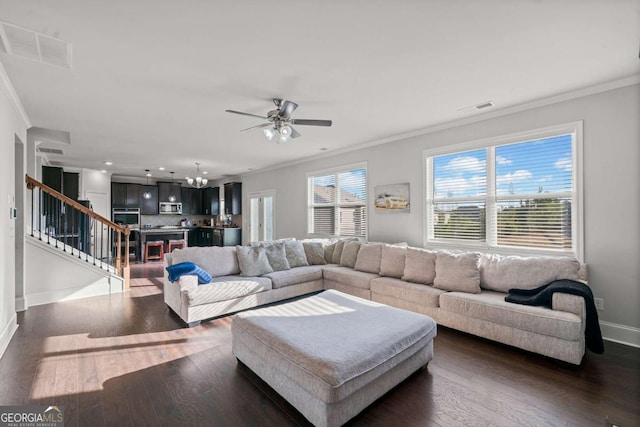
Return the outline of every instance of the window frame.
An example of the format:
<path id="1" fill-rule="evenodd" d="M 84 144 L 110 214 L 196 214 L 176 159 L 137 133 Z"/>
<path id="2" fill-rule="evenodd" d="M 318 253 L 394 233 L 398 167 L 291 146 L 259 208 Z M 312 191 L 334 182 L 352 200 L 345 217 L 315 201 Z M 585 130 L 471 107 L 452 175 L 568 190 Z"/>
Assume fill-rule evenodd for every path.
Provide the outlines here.
<path id="1" fill-rule="evenodd" d="M 368 239 L 369 223 L 368 217 L 369 213 L 369 209 L 368 205 L 369 197 L 368 185 L 369 173 L 366 161 L 350 164 L 330 168 L 312 171 L 306 173 L 307 189 L 307 236 L 312 237 L 340 237 L 339 231 L 340 221 L 339 215 L 341 207 L 345 207 L 362 206 L 365 210 L 367 217 L 365 231 L 363 236 L 354 236 L 363 239 Z M 339 190 L 340 183 L 339 178 L 339 174 L 349 172 L 357 169 L 365 169 L 365 178 L 364 182 L 365 194 L 364 202 L 360 204 L 350 203 L 340 203 Z M 336 200 L 332 203 L 314 204 L 314 199 L 313 178 L 326 175 L 334 175 L 336 188 Z M 320 233 L 316 233 L 312 230 L 313 224 L 313 207 L 334 207 L 334 233 L 329 235 Z"/>
<path id="2" fill-rule="evenodd" d="M 423 182 L 425 182 L 423 224 L 423 246 L 447 249 L 467 249 L 507 255 L 527 255 L 572 256 L 584 263 L 584 218 L 583 207 L 584 203 L 583 186 L 583 120 L 561 124 L 446 146 L 423 151 Z M 571 216 L 572 250 L 550 249 L 515 246 L 497 246 L 497 202 L 510 196 L 496 195 L 496 178 L 495 149 L 500 146 L 548 138 L 568 134 L 572 135 L 572 184 L 571 199 L 572 203 Z M 484 242 L 472 242 L 467 240 L 439 239 L 434 238 L 434 200 L 433 157 L 464 152 L 479 149 L 487 149 L 486 170 L 486 196 L 476 196 L 446 200 L 454 202 L 461 199 L 465 201 L 475 199 L 484 201 L 486 218 L 485 231 L 486 236 Z M 567 196 L 568 192 L 561 193 L 546 193 L 538 197 L 546 198 L 561 194 Z M 521 200 L 522 194 L 514 197 Z"/>

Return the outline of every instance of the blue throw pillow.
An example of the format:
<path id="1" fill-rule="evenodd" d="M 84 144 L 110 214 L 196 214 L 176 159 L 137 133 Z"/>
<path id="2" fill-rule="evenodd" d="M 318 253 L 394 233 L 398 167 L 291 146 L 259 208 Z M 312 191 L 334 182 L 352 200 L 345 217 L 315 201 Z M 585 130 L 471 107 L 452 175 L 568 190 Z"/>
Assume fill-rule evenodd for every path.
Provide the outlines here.
<path id="1" fill-rule="evenodd" d="M 209 273 L 208 273 L 200 267 L 191 262 L 184 262 L 166 267 L 169 277 L 169 282 L 174 282 L 184 275 L 198 275 L 198 283 L 201 284 L 210 283 L 211 279 L 212 279 Z"/>

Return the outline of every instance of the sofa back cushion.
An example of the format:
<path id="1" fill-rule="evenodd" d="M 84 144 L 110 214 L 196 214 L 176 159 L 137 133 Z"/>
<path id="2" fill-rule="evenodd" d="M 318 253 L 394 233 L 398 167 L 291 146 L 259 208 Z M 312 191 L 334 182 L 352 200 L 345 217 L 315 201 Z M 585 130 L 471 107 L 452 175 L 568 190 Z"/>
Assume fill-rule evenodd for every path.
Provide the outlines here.
<path id="1" fill-rule="evenodd" d="M 274 271 L 269 262 L 263 246 L 236 246 L 237 257 L 240 268 L 240 276 L 254 277 L 273 272 Z"/>
<path id="2" fill-rule="evenodd" d="M 349 241 L 345 242 L 340 260 L 340 265 L 345 267 L 354 268 L 361 244 L 359 241 Z"/>
<path id="3" fill-rule="evenodd" d="M 531 257 L 507 256 L 485 254 L 481 257 L 480 266 L 480 279 L 482 288 L 498 291 L 505 292 L 512 288 L 523 289 L 533 289 L 544 285 L 556 280 L 565 279 L 576 280 L 580 279 L 580 262 L 574 258 L 537 256 Z"/>
<path id="4" fill-rule="evenodd" d="M 380 270 L 381 253 L 383 244 L 381 243 L 369 243 L 361 245 L 361 246 L 358 252 L 355 264 L 354 269 L 359 271 L 378 274 Z"/>
<path id="5" fill-rule="evenodd" d="M 302 241 L 292 240 L 285 242 L 285 248 L 286 256 L 288 263 L 291 268 L 303 266 L 308 266 L 309 264 L 306 256 L 304 247 Z"/>
<path id="6" fill-rule="evenodd" d="M 480 285 L 480 275 L 479 266 L 480 254 L 472 252 L 458 253 L 455 254 L 443 251 L 438 251 L 435 266 L 436 273 L 433 286 L 438 289 L 476 294 L 481 292 Z"/>
<path id="7" fill-rule="evenodd" d="M 404 245 L 393 245 L 385 244 L 382 246 L 381 255 L 380 268 L 379 275 L 384 276 L 398 278 L 402 277 L 404 273 L 407 248 L 406 244 Z"/>
<path id="8" fill-rule="evenodd" d="M 261 245 L 264 249 L 267 259 L 273 271 L 289 270 L 290 266 L 287 259 L 285 246 L 285 242 L 281 241 L 276 241 L 272 242 L 265 242 Z"/>
<path id="9" fill-rule="evenodd" d="M 188 247 L 190 248 L 176 249 L 172 254 L 172 263 L 177 264 L 183 262 L 191 262 L 197 265 L 206 271 L 213 277 L 217 277 L 231 275 L 236 275 L 240 273 L 240 269 L 236 251 L 236 247 Z"/>
<path id="10" fill-rule="evenodd" d="M 437 252 L 419 248 L 408 247 L 406 252 L 404 270 L 401 279 L 410 282 L 428 285 L 433 283 L 436 275 L 435 267 Z"/>

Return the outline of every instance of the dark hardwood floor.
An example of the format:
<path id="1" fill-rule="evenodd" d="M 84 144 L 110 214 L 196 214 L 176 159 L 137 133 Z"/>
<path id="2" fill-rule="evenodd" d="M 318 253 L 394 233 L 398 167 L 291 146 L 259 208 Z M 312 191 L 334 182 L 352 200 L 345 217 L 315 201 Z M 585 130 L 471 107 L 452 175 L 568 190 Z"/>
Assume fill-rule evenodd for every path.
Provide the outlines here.
<path id="1" fill-rule="evenodd" d="M 33 307 L 19 315 L 20 326 L 0 362 L 0 405 L 64 405 L 66 426 L 134 425 L 197 426 L 268 426 L 307 425 L 305 419 L 248 369 L 238 364 L 231 351 L 230 317 L 209 321 L 193 329 L 183 328 L 162 302 L 162 265 L 158 263 L 132 265 L 132 289 L 125 293 Z M 535 355 L 445 328 L 439 328 L 433 361 L 380 399 L 351 421 L 348 425 L 365 426 L 490 426 L 605 426 L 605 416 L 611 423 L 623 426 L 640 426 L 640 350 L 607 341 L 605 355 L 587 353 L 581 367 L 575 368 Z"/>

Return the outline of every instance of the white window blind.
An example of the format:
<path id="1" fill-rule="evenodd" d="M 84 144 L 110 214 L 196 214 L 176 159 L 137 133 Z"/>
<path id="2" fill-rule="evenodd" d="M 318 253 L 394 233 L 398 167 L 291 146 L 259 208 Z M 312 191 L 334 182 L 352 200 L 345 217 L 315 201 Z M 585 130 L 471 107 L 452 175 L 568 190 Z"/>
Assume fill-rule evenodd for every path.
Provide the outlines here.
<path id="1" fill-rule="evenodd" d="M 310 234 L 366 237 L 367 229 L 366 167 L 357 167 L 344 170 L 338 170 L 330 173 L 312 174 L 308 176 L 309 192 L 309 222 L 308 230 Z"/>
<path id="2" fill-rule="evenodd" d="M 518 136 L 503 137 L 465 145 L 467 150 L 452 152 L 425 153 L 427 197 L 426 241 L 431 244 L 438 244 L 487 248 L 509 248 L 537 252 L 563 252 L 581 256 L 581 233 L 575 233 L 583 228 L 576 207 L 582 205 L 577 189 L 578 139 L 581 122 L 552 129 L 534 131 Z"/>

